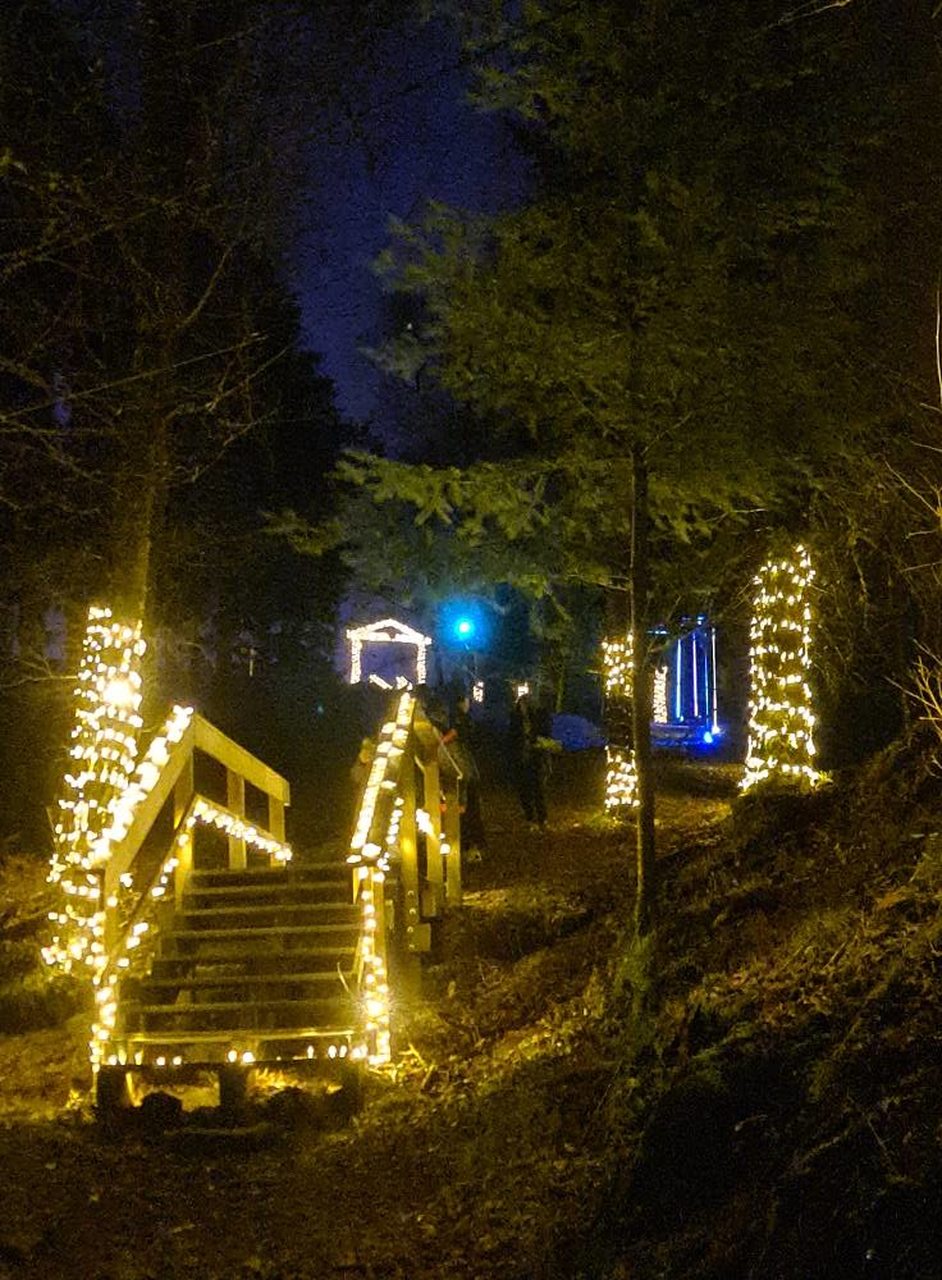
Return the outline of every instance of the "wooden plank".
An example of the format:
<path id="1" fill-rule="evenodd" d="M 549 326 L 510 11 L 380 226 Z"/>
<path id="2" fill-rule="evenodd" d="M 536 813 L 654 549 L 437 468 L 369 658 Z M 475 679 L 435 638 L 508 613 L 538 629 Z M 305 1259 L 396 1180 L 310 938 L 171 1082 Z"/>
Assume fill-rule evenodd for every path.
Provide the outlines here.
<path id="1" fill-rule="evenodd" d="M 245 778 L 228 767 L 226 772 L 227 792 L 227 807 L 239 819 L 245 821 Z M 228 838 L 228 870 L 245 870 L 247 865 L 246 856 L 246 843 L 243 837 L 230 834 Z"/>
<path id="2" fill-rule="evenodd" d="M 285 803 L 274 796 L 268 795 L 268 820 L 269 830 L 272 836 L 283 843 L 285 842 Z"/>
<path id="3" fill-rule="evenodd" d="M 171 746 L 169 758 L 152 790 L 139 805 L 131 825 L 124 839 L 113 848 L 105 870 L 105 891 L 106 897 L 115 892 L 120 876 L 130 869 L 143 841 L 186 769 L 190 767 L 196 735 L 192 721 L 177 744 Z"/>
<path id="4" fill-rule="evenodd" d="M 445 857 L 446 875 L 446 897 L 448 906 L 460 906 L 462 899 L 462 892 L 460 818 L 458 780 L 453 777 L 444 779 L 445 810 L 443 828 L 443 835 L 451 850 Z"/>
<path id="5" fill-rule="evenodd" d="M 427 949 L 422 946 L 423 936 L 419 929 L 421 919 L 420 910 L 420 889 L 418 867 L 417 837 L 415 815 L 416 796 L 415 781 L 415 765 L 410 752 L 405 751 L 400 759 L 399 791 L 403 801 L 403 807 L 399 833 L 401 856 L 400 876 L 401 880 L 405 918 L 404 923 L 406 947 L 410 951 Z"/>
<path id="6" fill-rule="evenodd" d="M 290 786 L 286 779 L 262 762 L 199 715 L 194 715 L 195 746 L 221 763 L 227 768 L 267 795 L 276 799 L 284 805 L 290 805 Z"/>
<path id="7" fill-rule="evenodd" d="M 430 893 L 426 895 L 422 914 L 440 916 L 444 905 L 444 869 L 441 851 L 441 812 L 439 770 L 436 751 L 424 760 L 417 760 L 423 779 L 423 807 L 428 816 L 430 829 L 426 834 L 426 878 Z"/>

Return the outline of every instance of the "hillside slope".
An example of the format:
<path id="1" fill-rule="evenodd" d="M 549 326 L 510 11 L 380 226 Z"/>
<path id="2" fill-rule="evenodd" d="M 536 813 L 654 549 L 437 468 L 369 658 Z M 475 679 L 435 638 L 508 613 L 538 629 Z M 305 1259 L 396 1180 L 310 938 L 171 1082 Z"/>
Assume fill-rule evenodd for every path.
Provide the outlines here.
<path id="1" fill-rule="evenodd" d="M 861 774 L 804 799 L 779 795 L 733 805 L 733 771 L 699 766 L 661 766 L 662 926 L 644 950 L 629 941 L 631 833 L 597 820 L 597 761 L 567 759 L 554 777 L 552 827 L 545 836 L 526 830 L 503 791 L 486 796 L 491 849 L 485 863 L 469 868 L 467 905 L 453 917 L 426 972 L 423 998 L 396 1010 L 400 1052 L 395 1066 L 373 1081 L 365 1109 L 350 1123 L 324 1102 L 277 1090 L 282 1081 L 260 1080 L 253 1108 L 237 1131 L 139 1121 L 118 1136 L 100 1133 L 83 1102 L 82 1016 L 62 1026 L 0 1036 L 0 1277 L 263 1277 L 280 1280 L 351 1277 L 611 1278 L 933 1277 L 942 1274 L 938 1223 L 942 1207 L 939 968 L 942 825 L 930 748 L 916 745 L 886 753 Z M 23 865 L 7 861 L 4 885 L 10 899 L 0 959 L 15 960 L 5 996 L 24 985 L 25 944 L 42 893 Z M 57 1012 L 37 998 L 19 1010 L 25 1026 Z"/>

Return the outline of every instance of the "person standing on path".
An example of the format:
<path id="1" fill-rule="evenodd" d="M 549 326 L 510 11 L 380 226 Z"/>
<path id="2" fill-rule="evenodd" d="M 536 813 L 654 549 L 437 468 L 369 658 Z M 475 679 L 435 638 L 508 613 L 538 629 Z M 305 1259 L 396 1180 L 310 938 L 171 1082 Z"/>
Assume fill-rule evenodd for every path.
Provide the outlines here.
<path id="1" fill-rule="evenodd" d="M 466 695 L 460 695 L 456 701 L 449 728 L 442 738 L 443 743 L 452 755 L 462 774 L 459 786 L 461 850 L 470 861 L 481 861 L 487 847 L 487 843 L 481 808 L 480 771 L 474 747 L 474 726 L 470 713 L 470 702 Z"/>
<path id="2" fill-rule="evenodd" d="M 551 736 L 552 723 L 548 708 L 541 704 L 534 705 L 529 694 L 525 693 L 517 699 L 511 721 L 511 746 L 518 794 L 526 820 L 544 830 L 547 824 L 546 785 L 550 751 L 558 748 Z"/>

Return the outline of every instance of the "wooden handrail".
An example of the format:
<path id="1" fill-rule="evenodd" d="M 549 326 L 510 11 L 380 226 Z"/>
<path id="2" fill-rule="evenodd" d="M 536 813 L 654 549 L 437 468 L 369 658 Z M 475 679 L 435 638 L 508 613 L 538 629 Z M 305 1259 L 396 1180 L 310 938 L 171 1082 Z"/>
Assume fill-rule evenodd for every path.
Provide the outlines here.
<path id="1" fill-rule="evenodd" d="M 197 714 L 193 718 L 196 748 L 203 751 L 272 799 L 286 806 L 290 805 L 290 786 L 288 781 L 210 723 Z"/>
<path id="2" fill-rule="evenodd" d="M 114 908 L 106 905 L 118 896 L 122 876 L 131 871 L 146 839 L 164 807 L 172 797 L 174 801 L 173 844 L 187 828 L 200 797 L 195 793 L 192 764 L 194 750 L 200 750 L 226 767 L 227 773 L 227 800 L 235 793 L 244 798 L 244 786 L 233 789 L 232 778 L 248 782 L 267 795 L 269 802 L 269 824 L 254 821 L 250 824 L 262 835 L 280 843 L 284 842 L 284 808 L 290 801 L 290 786 L 285 779 L 200 716 L 195 714 L 180 739 L 168 747 L 168 757 L 151 789 L 138 805 L 125 836 L 113 846 L 103 874 L 103 900 L 105 904 L 105 951 L 110 958 L 124 941 L 141 902 L 151 890 L 153 879 L 141 889 L 138 903 L 124 927 L 118 927 Z M 208 802 L 231 821 L 245 821 L 244 804 L 234 809 L 215 800 Z M 244 844 L 239 836 L 230 836 L 230 848 L 242 846 L 244 860 Z M 174 898 L 179 901 L 182 877 L 177 875 Z"/>

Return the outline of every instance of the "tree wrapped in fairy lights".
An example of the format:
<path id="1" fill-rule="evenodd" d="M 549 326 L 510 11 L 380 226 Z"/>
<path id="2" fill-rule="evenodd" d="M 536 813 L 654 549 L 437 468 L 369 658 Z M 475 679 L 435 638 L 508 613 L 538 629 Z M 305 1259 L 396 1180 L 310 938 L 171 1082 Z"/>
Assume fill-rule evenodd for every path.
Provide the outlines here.
<path id="1" fill-rule="evenodd" d="M 751 679 L 749 743 L 741 789 L 745 791 L 768 779 L 814 787 L 821 778 L 815 767 L 814 718 L 810 685 L 812 611 L 808 594 L 815 573 L 806 547 L 798 544 L 790 556 L 771 559 L 764 564 L 755 579 L 756 590 L 750 639 Z"/>
<path id="2" fill-rule="evenodd" d="M 623 640 L 614 641 L 606 640 L 602 643 L 606 700 L 608 704 L 606 716 L 610 741 L 606 748 L 607 770 L 604 808 L 609 812 L 638 807 L 637 773 L 634 752 L 629 744 L 631 740 L 631 704 L 633 657 L 632 637 L 629 631 Z"/>
<path id="3" fill-rule="evenodd" d="M 44 951 L 46 961 L 67 973 L 85 965 L 96 971 L 104 961 L 103 930 L 104 912 L 99 871 L 109 856 L 112 831 L 137 760 L 142 686 L 140 667 L 145 648 L 139 624 L 130 626 L 115 620 L 108 609 L 92 608 L 89 613 L 75 693 L 74 727 L 54 825 L 54 847 L 48 879 L 60 889 L 61 900 L 50 916 L 53 937 Z"/>

